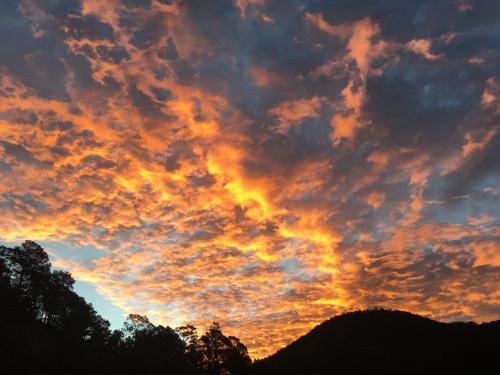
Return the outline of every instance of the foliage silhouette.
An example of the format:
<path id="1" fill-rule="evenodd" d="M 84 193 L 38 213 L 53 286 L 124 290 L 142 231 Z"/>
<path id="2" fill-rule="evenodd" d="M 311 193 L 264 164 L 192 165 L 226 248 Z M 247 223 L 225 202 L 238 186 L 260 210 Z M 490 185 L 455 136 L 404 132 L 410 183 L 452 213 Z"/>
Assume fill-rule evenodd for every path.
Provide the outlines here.
<path id="1" fill-rule="evenodd" d="M 0 368 L 2 374 L 102 374 L 106 373 L 135 374 L 175 374 L 198 375 L 243 374 L 251 363 L 246 348 L 236 337 L 226 337 L 215 322 L 206 334 L 198 338 L 195 326 L 180 327 L 176 330 L 151 323 L 146 316 L 130 314 L 121 331 L 110 331 L 110 323 L 97 314 L 92 305 L 76 294 L 73 289 L 74 280 L 70 273 L 60 270 L 52 270 L 47 253 L 36 242 L 26 241 L 21 246 L 12 248 L 0 246 L 0 324 Z"/>
<path id="2" fill-rule="evenodd" d="M 248 355 L 247 348 L 240 342 L 238 338 L 232 336 L 226 337 L 222 332 L 218 323 L 214 322 L 206 333 L 200 338 L 203 367 L 206 369 L 208 375 L 229 374 L 242 374 L 251 363 L 250 357 Z"/>

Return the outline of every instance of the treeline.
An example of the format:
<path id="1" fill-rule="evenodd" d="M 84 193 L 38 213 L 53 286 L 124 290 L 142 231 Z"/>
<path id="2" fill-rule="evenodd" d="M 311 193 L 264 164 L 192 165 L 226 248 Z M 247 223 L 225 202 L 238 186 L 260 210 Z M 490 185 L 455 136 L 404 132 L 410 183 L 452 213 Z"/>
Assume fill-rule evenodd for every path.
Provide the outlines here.
<path id="1" fill-rule="evenodd" d="M 238 338 L 224 335 L 218 323 L 213 323 L 203 335 L 199 336 L 195 327 L 190 325 L 174 328 L 151 324 L 146 316 L 131 314 L 121 330 L 110 330 L 110 324 L 95 311 L 92 305 L 88 303 L 73 290 L 74 280 L 69 272 L 52 269 L 48 256 L 42 247 L 32 241 L 26 241 L 21 246 L 11 247 L 0 246 L 0 373 L 5 374 L 144 374 L 231 375 L 246 374 L 251 364 L 247 349 Z"/>

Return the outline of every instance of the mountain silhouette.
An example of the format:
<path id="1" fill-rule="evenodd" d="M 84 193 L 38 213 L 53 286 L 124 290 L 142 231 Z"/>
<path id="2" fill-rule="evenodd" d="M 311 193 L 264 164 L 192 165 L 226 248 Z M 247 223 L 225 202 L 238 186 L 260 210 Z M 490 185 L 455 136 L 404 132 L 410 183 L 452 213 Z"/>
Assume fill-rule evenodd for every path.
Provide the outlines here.
<path id="1" fill-rule="evenodd" d="M 347 313 L 327 320 L 299 339 L 267 358 L 255 362 L 252 368 L 252 375 L 282 375 L 365 374 L 500 374 L 500 321 L 478 324 L 470 322 L 450 323 L 442 323 L 403 311 L 392 311 L 380 309 Z"/>

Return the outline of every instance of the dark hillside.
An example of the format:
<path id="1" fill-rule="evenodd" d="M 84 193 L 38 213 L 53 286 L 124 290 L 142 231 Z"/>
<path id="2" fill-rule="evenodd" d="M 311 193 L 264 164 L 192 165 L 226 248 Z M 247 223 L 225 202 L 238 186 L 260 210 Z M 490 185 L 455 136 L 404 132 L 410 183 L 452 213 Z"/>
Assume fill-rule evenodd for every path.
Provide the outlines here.
<path id="1" fill-rule="evenodd" d="M 254 374 L 270 375 L 317 374 L 385 374 L 389 373 L 406 374 L 487 374 L 500 373 L 500 321 L 483 324 L 467 323 L 442 323 L 416 315 L 400 311 L 372 310 L 345 314 L 326 321 L 298 340 L 264 360 L 257 361 L 254 367 Z"/>

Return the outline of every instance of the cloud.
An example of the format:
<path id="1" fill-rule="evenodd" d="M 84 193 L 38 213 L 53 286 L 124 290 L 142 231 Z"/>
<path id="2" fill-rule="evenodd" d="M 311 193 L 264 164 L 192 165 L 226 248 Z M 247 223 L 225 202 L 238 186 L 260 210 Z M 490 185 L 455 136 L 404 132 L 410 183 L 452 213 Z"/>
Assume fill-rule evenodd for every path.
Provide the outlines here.
<path id="1" fill-rule="evenodd" d="M 440 56 L 434 54 L 430 51 L 431 47 L 431 42 L 428 40 L 422 39 L 418 39 L 420 40 L 411 40 L 411 41 L 407 43 L 407 48 L 417 54 L 419 54 L 429 60 L 436 60 L 440 58 Z"/>
<path id="2" fill-rule="evenodd" d="M 265 0 L 234 0 L 234 4 L 238 9 L 240 13 L 241 17 L 245 17 L 246 15 L 247 8 L 250 6 L 257 5 L 263 5 L 265 2 Z"/>
<path id="3" fill-rule="evenodd" d="M 155 321 L 173 325 L 191 322 L 202 327 L 217 319 L 229 333 L 240 337 L 256 358 L 271 353 L 330 316 L 346 310 L 384 305 L 444 320 L 487 320 L 499 317 L 497 250 L 500 242 L 498 193 L 498 49 L 493 12 L 481 3 L 431 2 L 359 2 L 285 4 L 272 1 L 171 2 L 153 1 L 3 2 L 0 27 L 7 43 L 0 45 L 0 175 L 1 239 L 5 241 L 38 240 L 58 241 L 76 248 L 89 244 L 103 251 L 103 256 L 85 260 L 55 252 L 54 264 L 72 271 L 77 279 L 89 282 L 123 311 L 145 313 Z"/>
<path id="4" fill-rule="evenodd" d="M 275 116 L 278 120 L 278 124 L 277 131 L 286 133 L 290 126 L 301 121 L 301 120 L 309 118 L 314 118 L 319 116 L 319 112 L 321 105 L 321 98 L 315 97 L 309 99 L 302 99 L 283 102 L 269 110 L 268 112 L 271 116 Z"/>
<path id="5" fill-rule="evenodd" d="M 500 92 L 500 85 L 495 78 L 489 78 L 487 81 L 487 87 L 483 93 L 481 102 L 484 107 L 488 108 L 492 108 L 496 113 L 500 113 L 500 102 L 499 98 Z"/>
<path id="6" fill-rule="evenodd" d="M 378 25 L 372 22 L 370 18 L 366 18 L 356 22 L 334 26 L 325 21 L 322 15 L 306 13 L 306 20 L 310 22 L 329 35 L 336 36 L 342 39 L 347 39 L 346 52 L 339 62 L 346 66 L 353 62 L 355 63 L 357 69 L 349 72 L 350 79 L 347 85 L 341 92 L 344 100 L 342 111 L 331 118 L 331 124 L 333 128 L 332 137 L 333 142 L 337 144 L 343 139 L 352 139 L 355 135 L 356 130 L 364 126 L 360 116 L 365 94 L 365 87 L 367 78 L 370 73 L 370 66 L 373 60 L 379 57 L 387 48 L 387 43 L 382 40 L 373 41 L 380 35 L 380 30 Z M 326 65 L 319 68 L 319 72 L 325 72 L 336 66 L 335 61 L 331 61 Z"/>

